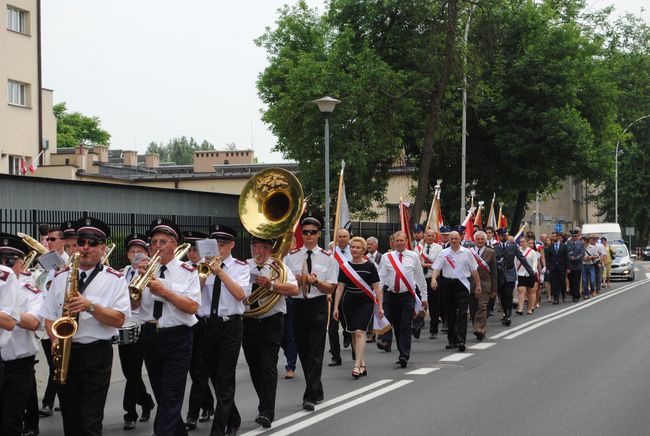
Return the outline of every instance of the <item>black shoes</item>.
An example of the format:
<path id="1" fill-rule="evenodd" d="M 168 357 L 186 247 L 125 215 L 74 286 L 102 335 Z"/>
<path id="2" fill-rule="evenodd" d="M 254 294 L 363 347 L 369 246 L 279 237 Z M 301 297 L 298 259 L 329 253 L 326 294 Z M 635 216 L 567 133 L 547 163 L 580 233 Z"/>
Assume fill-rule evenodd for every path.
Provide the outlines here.
<path id="1" fill-rule="evenodd" d="M 52 407 L 45 405 L 43 407 L 39 409 L 39 416 L 44 417 L 48 417 L 52 416 L 54 412 L 53 411 Z"/>
<path id="2" fill-rule="evenodd" d="M 129 420 L 127 421 L 125 421 L 124 424 L 123 429 L 126 430 L 131 430 L 135 428 L 137 422 Z"/>
<path id="3" fill-rule="evenodd" d="M 456 344 L 450 344 L 452 343 L 448 344 L 445 347 L 446 350 L 454 349 L 458 347 L 458 345 Z"/>
<path id="4" fill-rule="evenodd" d="M 435 333 L 431 333 L 429 337 L 429 339 L 437 339 L 437 334 Z"/>
<path id="5" fill-rule="evenodd" d="M 559 300 L 558 299 L 554 299 L 552 304 L 554 305 L 558 305 L 559 304 Z"/>
<path id="6" fill-rule="evenodd" d="M 39 430 L 35 429 L 28 429 L 30 430 L 25 430 L 23 431 L 22 436 L 38 436 L 39 434 Z"/>
<path id="7" fill-rule="evenodd" d="M 467 349 L 466 348 L 465 344 L 461 342 L 461 343 L 458 344 L 458 348 L 460 352 L 463 352 Z"/>
<path id="8" fill-rule="evenodd" d="M 264 428 L 270 428 L 271 426 L 271 419 L 267 417 L 262 415 L 258 415 L 255 419 L 255 422 Z"/>
<path id="9" fill-rule="evenodd" d="M 342 365 L 342 360 L 340 359 L 332 359 L 328 364 L 329 367 L 339 366 Z"/>
<path id="10" fill-rule="evenodd" d="M 345 335 L 343 339 L 343 346 L 344 348 L 348 348 L 351 344 L 351 335 Z"/>
<path id="11" fill-rule="evenodd" d="M 302 408 L 307 411 L 314 411 L 315 409 L 315 404 L 309 401 L 303 401 Z"/>
<path id="12" fill-rule="evenodd" d="M 185 422 L 185 428 L 188 430 L 192 430 L 196 429 L 197 425 L 197 419 L 195 418 L 190 418 L 188 417 Z"/>
<path id="13" fill-rule="evenodd" d="M 382 341 L 376 343 L 377 348 L 386 352 L 391 352 L 392 346 L 392 344 L 388 342 Z"/>
<path id="14" fill-rule="evenodd" d="M 201 422 L 206 422 L 210 420 L 210 418 L 214 413 L 214 411 L 212 410 L 203 410 L 200 415 L 198 421 Z"/>
<path id="15" fill-rule="evenodd" d="M 416 339 L 420 339 L 421 329 L 412 329 L 412 333 L 414 338 Z"/>
<path id="16" fill-rule="evenodd" d="M 482 341 L 484 338 L 485 337 L 484 333 L 478 332 L 474 332 L 474 334 L 476 338 L 478 341 Z"/>
<path id="17" fill-rule="evenodd" d="M 510 317 L 507 317 L 505 320 L 504 325 L 506 326 L 510 326 L 512 321 Z"/>
<path id="18" fill-rule="evenodd" d="M 398 361 L 401 368 L 406 368 L 407 364 L 407 362 L 406 358 L 402 357 L 400 357 Z"/>

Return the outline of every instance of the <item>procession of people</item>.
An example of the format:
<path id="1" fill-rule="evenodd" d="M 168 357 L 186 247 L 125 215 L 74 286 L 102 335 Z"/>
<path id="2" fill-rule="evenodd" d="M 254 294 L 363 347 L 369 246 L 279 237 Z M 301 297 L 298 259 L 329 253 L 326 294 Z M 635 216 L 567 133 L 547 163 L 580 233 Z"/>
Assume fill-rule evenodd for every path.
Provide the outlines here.
<path id="1" fill-rule="evenodd" d="M 321 377 L 327 336 L 329 332 L 333 366 L 342 365 L 338 326 L 350 337 L 343 344 L 352 348 L 353 362 L 341 377 L 361 378 L 372 372 L 372 360 L 365 348 L 378 334 L 377 347 L 390 352 L 393 335 L 398 353 L 396 366 L 407 368 L 413 341 L 429 318 L 429 340 L 436 341 L 440 331 L 446 332 L 445 349 L 466 350 L 468 325 L 476 341 L 484 340 L 495 299 L 499 302 L 502 325 L 510 326 L 514 317 L 532 313 L 541 306 L 540 290 L 545 289 L 549 303 L 566 299 L 567 283 L 574 301 L 597 295 L 608 275 L 602 268 L 609 254 L 598 246 L 608 247 L 589 235 L 583 243 L 579 229 L 571 230 L 570 241 L 558 232 L 537 239 L 533 233 L 510 236 L 507 229 L 487 227 L 467 235 L 463 226 L 413 229 L 419 236 L 410 246 L 408 230 L 391 234 L 388 252 L 379 253 L 377 237 L 351 236 L 347 229 L 336 229 L 337 240 L 331 251 L 319 245 L 324 221 L 308 211 L 299 218 L 293 245 L 283 260 L 272 257 L 279 240 L 250 235 L 250 259 L 237 259 L 231 254 L 241 235 L 232 228 L 218 223 L 207 229 L 182 230 L 172 219 L 154 218 L 146 234 L 132 233 L 123 240 L 129 263 L 121 272 L 112 268 L 106 252 L 112 229 L 94 216 L 49 226 L 41 243 L 24 235 L 0 234 L 0 348 L 4 371 L 0 373 L 0 434 L 5 435 L 38 435 L 38 415 L 43 419 L 54 414 L 54 397 L 58 396 L 64 435 L 101 435 L 112 369 L 114 343 L 118 345 L 120 366 L 126 380 L 123 394 L 124 430 L 151 424 L 155 435 L 183 435 L 212 419 L 210 435 L 236 434 L 243 420 L 251 420 L 266 429 L 274 422 L 280 348 L 294 345 L 304 376 L 305 388 L 302 398 L 295 401 L 306 411 L 315 411 L 327 393 Z M 258 401 L 256 417 L 241 417 L 236 404 L 236 368 L 242 349 Z M 39 410 L 34 369 L 40 341 L 51 375 Z M 42 257 L 45 243 L 58 261 L 49 271 L 39 271 L 31 253 L 37 249 Z M 202 242 L 212 240 L 215 251 L 206 255 Z M 251 298 L 262 290 L 278 298 Z M 143 364 L 147 371 L 151 392 L 142 378 Z M 287 366 L 286 378 L 293 378 L 295 367 Z M 189 375 L 191 382 L 189 398 L 184 398 Z M 43 341 L 36 334 L 44 329 Z"/>

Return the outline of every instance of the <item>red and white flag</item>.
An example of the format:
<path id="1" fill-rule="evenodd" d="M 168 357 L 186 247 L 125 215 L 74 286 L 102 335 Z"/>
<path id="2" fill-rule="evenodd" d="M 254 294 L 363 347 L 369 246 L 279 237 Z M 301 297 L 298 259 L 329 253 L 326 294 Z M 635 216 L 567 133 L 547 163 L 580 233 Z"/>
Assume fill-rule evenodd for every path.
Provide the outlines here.
<path id="1" fill-rule="evenodd" d="M 410 216 L 409 209 L 410 203 L 400 200 L 400 217 L 401 229 L 406 235 L 407 243 L 407 247 L 412 247 L 412 237 L 410 229 Z"/>
<path id="2" fill-rule="evenodd" d="M 495 194 L 493 194 L 493 198 L 492 200 L 486 225 L 492 227 L 495 231 L 498 227 L 497 224 L 497 220 L 494 208 L 495 198 Z"/>
<path id="3" fill-rule="evenodd" d="M 24 155 L 21 159 L 20 164 L 20 172 L 22 175 L 26 175 L 27 171 L 26 161 L 24 157 Z"/>
<path id="4" fill-rule="evenodd" d="M 40 157 L 43 153 L 45 151 L 41 151 L 32 161 L 29 166 L 28 169 L 32 175 L 33 174 L 34 174 L 36 169 L 38 168 L 38 162 Z"/>

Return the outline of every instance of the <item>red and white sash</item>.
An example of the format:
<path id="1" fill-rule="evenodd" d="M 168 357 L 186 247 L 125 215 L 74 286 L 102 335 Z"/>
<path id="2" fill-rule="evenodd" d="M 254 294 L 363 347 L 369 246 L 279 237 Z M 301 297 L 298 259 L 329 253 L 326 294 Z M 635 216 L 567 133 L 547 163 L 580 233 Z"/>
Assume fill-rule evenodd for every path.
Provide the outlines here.
<path id="1" fill-rule="evenodd" d="M 524 257 L 528 258 L 528 256 L 532 251 L 533 250 L 529 247 L 524 253 Z M 517 268 L 517 273 L 523 266 L 523 265 L 520 261 Z"/>
<path id="2" fill-rule="evenodd" d="M 488 273 L 490 273 L 490 268 L 489 266 L 482 257 L 477 254 L 473 249 L 472 253 L 477 262 L 477 263 L 482 269 Z"/>
<path id="3" fill-rule="evenodd" d="M 469 292 L 470 290 L 470 284 L 467 278 L 463 276 L 459 275 L 459 271 L 457 267 L 457 265 L 453 259 L 450 252 L 444 256 L 445 259 L 452 270 L 455 277 L 457 279 L 466 287 Z"/>
<path id="4" fill-rule="evenodd" d="M 345 259 L 340 265 L 340 268 L 352 283 L 354 283 L 356 287 L 364 292 L 373 302 L 375 306 L 373 312 L 373 330 L 384 331 L 388 327 L 389 323 L 385 317 L 379 318 L 378 315 L 378 303 L 375 292 L 372 288 L 351 266 Z"/>
<path id="5" fill-rule="evenodd" d="M 396 252 L 392 251 L 386 254 L 389 260 L 395 271 L 396 277 L 399 280 L 404 283 L 408 290 L 415 299 L 415 310 L 418 312 L 422 311 L 423 308 L 422 303 L 415 291 L 416 287 L 414 283 L 410 281 L 404 269 L 402 264 L 399 260 L 395 258 L 395 253 Z"/>

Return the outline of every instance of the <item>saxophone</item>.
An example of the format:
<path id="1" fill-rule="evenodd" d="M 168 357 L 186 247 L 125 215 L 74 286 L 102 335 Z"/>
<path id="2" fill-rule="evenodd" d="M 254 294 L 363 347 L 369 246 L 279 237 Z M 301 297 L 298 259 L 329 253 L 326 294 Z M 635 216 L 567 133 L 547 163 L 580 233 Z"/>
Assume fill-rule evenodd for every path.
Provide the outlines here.
<path id="1" fill-rule="evenodd" d="M 78 262 L 80 254 L 76 252 L 71 258 L 71 267 L 68 275 L 64 297 L 62 316 L 53 322 L 52 327 L 53 334 L 58 340 L 53 355 L 53 364 L 54 368 L 53 381 L 62 385 L 66 383 L 69 368 L 72 339 L 78 328 L 78 314 L 70 314 L 68 307 L 70 299 L 80 295 L 78 291 Z"/>

